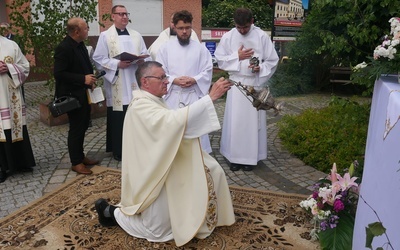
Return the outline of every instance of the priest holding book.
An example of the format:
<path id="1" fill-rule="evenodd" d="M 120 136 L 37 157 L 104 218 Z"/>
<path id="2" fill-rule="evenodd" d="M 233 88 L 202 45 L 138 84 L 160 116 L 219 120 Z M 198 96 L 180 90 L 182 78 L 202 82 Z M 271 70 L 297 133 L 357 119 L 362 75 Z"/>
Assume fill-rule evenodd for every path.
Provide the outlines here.
<path id="1" fill-rule="evenodd" d="M 137 82 L 135 78 L 135 73 L 139 64 L 148 59 L 133 60 L 120 60 L 116 58 L 125 52 L 131 54 L 144 57 L 148 52 L 142 36 L 138 32 L 127 27 L 130 13 L 128 13 L 124 5 L 114 5 L 111 11 L 111 17 L 114 23 L 109 29 L 101 33 L 93 56 L 94 61 L 98 70 L 103 70 L 107 73 L 104 77 L 104 86 L 106 95 L 107 113 L 107 124 L 106 147 L 106 152 L 113 152 L 113 158 L 121 162 L 122 156 L 122 137 L 123 123 L 128 105 L 132 99 L 132 90 L 137 88 Z"/>

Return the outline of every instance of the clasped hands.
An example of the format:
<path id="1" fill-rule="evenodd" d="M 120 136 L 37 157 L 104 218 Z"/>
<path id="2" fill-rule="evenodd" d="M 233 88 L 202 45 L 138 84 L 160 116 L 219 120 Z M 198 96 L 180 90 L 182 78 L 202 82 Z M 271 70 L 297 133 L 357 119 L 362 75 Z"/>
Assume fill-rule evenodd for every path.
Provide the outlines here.
<path id="1" fill-rule="evenodd" d="M 245 60 L 246 59 L 250 59 L 252 58 L 254 54 L 254 50 L 250 48 L 249 49 L 245 49 L 243 45 L 241 45 L 238 51 L 239 61 Z M 247 67 L 253 70 L 251 71 L 254 72 L 259 72 L 260 70 L 260 66 L 258 65 L 251 65 L 251 64 Z"/>
<path id="2" fill-rule="evenodd" d="M 177 85 L 183 88 L 186 88 L 191 86 L 195 84 L 196 84 L 196 80 L 194 78 L 187 76 L 182 76 L 174 79 L 173 84 Z"/>

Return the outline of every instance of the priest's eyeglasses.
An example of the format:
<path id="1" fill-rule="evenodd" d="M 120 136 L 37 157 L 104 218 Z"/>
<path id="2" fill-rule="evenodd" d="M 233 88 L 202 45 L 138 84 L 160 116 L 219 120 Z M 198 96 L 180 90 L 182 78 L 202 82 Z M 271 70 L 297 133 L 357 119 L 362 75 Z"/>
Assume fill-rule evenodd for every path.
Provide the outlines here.
<path id="1" fill-rule="evenodd" d="M 123 17 L 125 16 L 128 17 L 130 16 L 130 13 L 122 12 L 116 12 L 112 14 L 120 15 L 118 16 Z"/>
<path id="2" fill-rule="evenodd" d="M 154 78 L 159 80 L 163 82 L 164 82 L 164 81 L 169 79 L 169 76 L 168 75 L 164 75 L 160 77 L 154 76 L 146 76 L 143 78 Z"/>

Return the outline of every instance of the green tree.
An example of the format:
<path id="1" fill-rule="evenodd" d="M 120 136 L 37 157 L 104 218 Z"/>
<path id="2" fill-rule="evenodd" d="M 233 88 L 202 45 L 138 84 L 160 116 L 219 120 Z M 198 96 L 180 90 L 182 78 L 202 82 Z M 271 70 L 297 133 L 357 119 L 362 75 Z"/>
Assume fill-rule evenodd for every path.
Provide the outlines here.
<path id="1" fill-rule="evenodd" d="M 233 14 L 236 9 L 240 7 L 244 7 L 252 10 L 254 18 L 255 25 L 265 30 L 270 30 L 272 26 L 273 12 L 267 0 L 208 0 L 207 4 L 203 4 L 202 22 L 202 26 L 211 28 L 215 27 L 224 28 L 230 28 L 234 27 Z"/>
<path id="2" fill-rule="evenodd" d="M 380 42 L 381 37 L 389 32 L 389 26 L 388 21 L 392 16 L 397 14 L 400 7 L 400 1 L 382 0 L 313 0 L 310 12 L 302 28 L 302 33 L 301 33 L 289 52 L 289 56 L 294 59 L 294 63 L 307 64 L 312 64 L 314 69 L 313 78 L 309 81 L 317 81 L 317 85 L 321 87 L 327 80 L 329 67 L 333 65 L 350 66 L 363 62 L 367 57 L 372 55 L 374 49 Z"/>
<path id="3" fill-rule="evenodd" d="M 10 8 L 10 19 L 13 25 L 14 30 L 19 34 L 19 45 L 24 48 L 26 54 L 30 54 L 35 55 L 36 66 L 34 70 L 45 75 L 50 87 L 54 85 L 53 70 L 53 57 L 55 47 L 59 44 L 66 34 L 65 28 L 67 21 L 70 17 L 81 17 L 89 23 L 96 19 L 96 7 L 99 1 L 93 0 L 43 0 L 37 1 L 15 0 L 6 6 Z"/>

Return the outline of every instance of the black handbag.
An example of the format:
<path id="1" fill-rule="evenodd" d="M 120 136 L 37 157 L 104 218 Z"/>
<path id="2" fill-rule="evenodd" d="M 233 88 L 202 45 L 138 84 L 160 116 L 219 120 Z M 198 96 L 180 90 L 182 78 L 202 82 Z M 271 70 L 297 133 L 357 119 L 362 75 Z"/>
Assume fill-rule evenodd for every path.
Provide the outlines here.
<path id="1" fill-rule="evenodd" d="M 75 109 L 80 108 L 81 106 L 79 102 L 75 97 L 69 96 L 61 96 L 63 97 L 56 98 L 51 102 L 47 105 L 53 117 L 57 117 Z"/>

